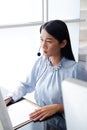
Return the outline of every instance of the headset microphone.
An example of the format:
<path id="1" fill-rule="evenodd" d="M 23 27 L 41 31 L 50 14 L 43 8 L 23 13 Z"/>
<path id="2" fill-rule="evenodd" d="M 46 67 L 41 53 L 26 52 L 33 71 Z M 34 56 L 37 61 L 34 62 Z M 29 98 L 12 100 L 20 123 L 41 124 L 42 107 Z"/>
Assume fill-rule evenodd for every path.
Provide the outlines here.
<path id="1" fill-rule="evenodd" d="M 41 56 L 40 49 L 42 47 L 40 47 L 38 52 L 37 55 L 37 56 Z"/>
<path id="2" fill-rule="evenodd" d="M 39 52 L 38 51 L 37 56 L 41 56 L 41 53 Z"/>

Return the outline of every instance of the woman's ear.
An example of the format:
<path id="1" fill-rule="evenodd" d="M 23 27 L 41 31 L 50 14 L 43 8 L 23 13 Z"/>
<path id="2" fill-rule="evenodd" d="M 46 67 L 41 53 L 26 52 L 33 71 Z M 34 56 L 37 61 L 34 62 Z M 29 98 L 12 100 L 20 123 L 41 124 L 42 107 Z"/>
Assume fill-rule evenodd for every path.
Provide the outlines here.
<path id="1" fill-rule="evenodd" d="M 64 48 L 66 46 L 67 42 L 67 40 L 63 40 L 60 45 L 61 45 L 61 48 Z"/>

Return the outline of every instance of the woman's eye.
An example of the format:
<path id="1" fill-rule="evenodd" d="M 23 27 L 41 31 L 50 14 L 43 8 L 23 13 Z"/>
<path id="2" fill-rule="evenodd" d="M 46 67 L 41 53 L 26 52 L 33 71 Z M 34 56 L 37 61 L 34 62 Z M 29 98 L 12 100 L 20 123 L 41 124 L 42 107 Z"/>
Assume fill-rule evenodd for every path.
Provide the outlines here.
<path id="1" fill-rule="evenodd" d="M 40 39 L 40 41 L 43 41 L 43 39 Z"/>
<path id="2" fill-rule="evenodd" d="M 45 42 L 51 43 L 53 42 L 48 40 Z"/>
<path id="3" fill-rule="evenodd" d="M 47 40 L 45 41 L 42 39 L 39 40 L 42 42 L 43 42 L 43 41 L 47 43 L 52 43 L 52 41 L 51 40 Z"/>

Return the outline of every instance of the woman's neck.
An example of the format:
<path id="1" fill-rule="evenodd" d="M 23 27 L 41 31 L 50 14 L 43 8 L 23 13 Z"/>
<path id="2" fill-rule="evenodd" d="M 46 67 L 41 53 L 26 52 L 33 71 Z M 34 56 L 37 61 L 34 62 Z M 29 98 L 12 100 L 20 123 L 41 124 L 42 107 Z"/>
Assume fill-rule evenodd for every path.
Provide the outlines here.
<path id="1" fill-rule="evenodd" d="M 50 61 L 52 66 L 55 66 L 61 61 L 62 57 L 57 57 L 59 56 L 55 57 L 49 57 Z"/>

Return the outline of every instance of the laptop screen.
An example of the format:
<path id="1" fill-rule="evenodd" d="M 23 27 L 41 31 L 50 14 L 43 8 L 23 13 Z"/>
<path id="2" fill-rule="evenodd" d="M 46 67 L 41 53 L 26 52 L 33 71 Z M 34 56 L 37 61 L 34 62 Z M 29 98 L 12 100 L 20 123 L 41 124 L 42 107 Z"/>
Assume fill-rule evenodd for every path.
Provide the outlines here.
<path id="1" fill-rule="evenodd" d="M 11 121 L 10 120 L 6 106 L 2 96 L 1 89 L 0 91 L 0 130 L 13 130 Z"/>

